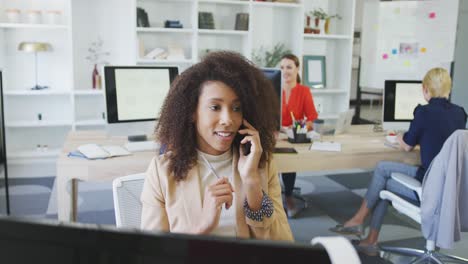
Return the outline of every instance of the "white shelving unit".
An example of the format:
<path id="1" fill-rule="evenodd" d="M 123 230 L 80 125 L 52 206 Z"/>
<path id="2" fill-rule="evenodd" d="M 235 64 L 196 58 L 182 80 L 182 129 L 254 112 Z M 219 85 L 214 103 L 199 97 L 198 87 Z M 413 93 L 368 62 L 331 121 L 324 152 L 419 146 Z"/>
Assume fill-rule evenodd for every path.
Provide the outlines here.
<path id="1" fill-rule="evenodd" d="M 294 3 L 276 2 L 257 2 L 253 1 L 251 2 L 252 6 L 273 7 L 286 8 L 302 8 L 301 3 Z"/>
<path id="2" fill-rule="evenodd" d="M 352 37 L 348 35 L 330 34 L 303 34 L 304 39 L 335 39 L 340 40 L 338 39 L 348 40 L 352 39 Z"/>
<path id="3" fill-rule="evenodd" d="M 87 90 L 75 90 L 74 93 L 75 96 L 95 96 L 93 95 L 100 96 L 104 96 L 104 91 L 101 89 L 91 89 L 91 88 Z"/>
<path id="4" fill-rule="evenodd" d="M 93 65 L 85 59 L 91 43 L 103 39 L 103 50 L 111 53 L 105 60 L 114 65 L 176 65 L 182 71 L 198 61 L 208 52 L 216 50 L 235 50 L 251 60 L 253 53 L 262 47 L 269 51 L 277 43 L 282 43 L 301 59 L 305 55 L 326 55 L 327 86 L 322 89 L 311 89 L 316 105 L 320 105 L 321 111 L 319 117 L 325 119 L 336 119 L 339 113 L 349 108 L 351 77 L 352 46 L 355 0 L 299 0 L 295 3 L 261 2 L 249 0 L 53 0 L 31 1 L 27 0 L 0 0 L 0 67 L 3 71 L 8 164 L 19 167 L 21 172 L 28 168 L 28 176 L 46 176 L 55 175 L 55 162 L 67 134 L 72 130 L 102 130 L 106 128 L 105 99 L 103 90 L 94 90 L 90 88 Z M 21 23 L 9 23 L 4 11 L 11 8 L 21 9 L 24 13 L 28 10 L 61 10 L 60 24 L 55 25 L 26 23 L 23 15 Z M 333 20 L 330 34 L 311 35 L 303 33 L 305 13 L 319 7 L 331 14 L 338 13 L 343 19 Z M 51 43 L 52 51 L 38 53 L 39 84 L 51 86 L 49 90 L 33 91 L 27 89 L 34 85 L 34 54 L 21 52 L 16 49 L 21 41 L 37 41 Z M 184 59 L 148 59 L 140 54 L 140 49 L 143 55 L 157 47 L 167 49 L 173 47 L 182 49 Z M 212 12 L 216 29 L 198 29 L 198 12 Z M 144 28 L 136 26 L 136 7 L 143 7 L 148 14 L 150 27 Z M 237 13 L 249 13 L 248 31 L 234 30 Z M 183 25 L 182 29 L 163 28 L 165 20 L 179 20 Z M 15 171 L 10 168 L 11 176 L 16 178 Z M 48 146 L 43 151 L 37 145 Z"/>
<path id="5" fill-rule="evenodd" d="M 5 29 L 18 29 L 22 28 L 31 29 L 62 29 L 66 30 L 70 28 L 66 25 L 56 25 L 40 24 L 20 23 L 0 23 L 0 28 Z"/>
<path id="6" fill-rule="evenodd" d="M 181 65 L 192 64 L 193 62 L 194 61 L 190 59 L 182 60 L 172 60 L 154 59 L 137 59 L 136 63 L 139 64 L 166 64 Z"/>
<path id="7" fill-rule="evenodd" d="M 184 29 L 140 28 L 135 26 L 135 30 L 137 39 L 143 39 L 145 50 L 144 54 L 157 47 L 166 49 L 170 45 L 180 45 L 185 52 L 187 59 L 183 61 L 150 60 L 142 58 L 137 54 L 136 64 L 176 64 L 183 70 L 188 66 L 198 61 L 206 52 L 223 49 L 236 51 L 251 59 L 253 53 L 262 47 L 268 50 L 278 43 L 282 43 L 295 54 L 302 59 L 302 55 L 317 55 L 326 57 L 327 87 L 320 89 L 311 89 L 316 104 L 320 110 L 319 117 L 323 119 L 336 119 L 339 113 L 349 108 L 351 77 L 352 46 L 354 27 L 354 20 L 355 0 L 344 1 L 338 0 L 304 0 L 294 3 L 272 2 L 259 2 L 251 0 L 198 0 L 179 2 L 177 6 L 178 10 L 186 15 L 183 20 L 171 11 L 175 7 L 167 5 L 167 1 L 134 0 L 136 6 L 145 9 L 149 16 L 150 26 L 161 26 L 164 20 L 180 20 L 184 25 Z M 305 25 L 305 14 L 316 8 L 321 8 L 330 14 L 339 14 L 343 19 L 333 19 L 330 30 L 330 34 L 304 34 L 303 29 Z M 212 12 L 216 29 L 198 29 L 198 12 Z M 234 30 L 236 13 L 249 13 L 249 29 L 245 31 Z M 180 32 L 188 33 L 184 37 L 180 37 Z"/>
<path id="8" fill-rule="evenodd" d="M 222 30 L 204 29 L 199 29 L 198 32 L 200 34 L 204 34 L 223 35 L 248 35 L 249 32 L 248 31 L 234 30 Z"/>
<path id="9" fill-rule="evenodd" d="M 322 1 L 312 0 L 314 1 L 304 1 L 304 13 L 307 13 L 317 8 L 321 8 L 330 15 L 339 14 L 341 19 L 331 19 L 330 34 L 301 34 L 303 40 L 302 55 L 326 56 L 326 87 L 323 89 L 311 89 L 317 108 L 320 109 L 319 118 L 326 119 L 337 119 L 339 113 L 345 111 L 349 108 L 351 85 L 352 61 L 353 31 L 354 33 L 355 0 L 347 1 L 334 0 Z"/>
<path id="10" fill-rule="evenodd" d="M 137 27 L 136 31 L 139 32 L 150 32 L 169 33 L 193 33 L 193 30 L 191 29 L 187 29 L 181 28 L 183 29 L 175 28 L 159 28 L 153 27 L 148 28 L 142 27 Z"/>
<path id="11" fill-rule="evenodd" d="M 72 89 L 73 85 L 71 29 L 70 25 L 71 17 L 70 12 L 71 0 L 52 0 L 36 1 L 20 0 L 14 1 L 0 0 L 0 68 L 3 68 L 4 85 L 5 129 L 7 155 L 10 177 L 27 177 L 55 175 L 55 162 L 66 135 L 73 125 Z M 52 48 L 50 51 L 37 53 L 37 68 L 38 84 L 50 86 L 45 90 L 30 90 L 35 84 L 35 54 L 17 50 L 20 42 L 48 42 Z M 9 9 L 17 9 L 21 11 L 20 21 L 16 23 L 9 23 L 5 12 Z M 29 23 L 26 13 L 30 10 L 42 10 L 42 20 L 37 23 Z M 57 10 L 61 12 L 58 18 L 57 24 L 45 24 L 48 10 Z"/>

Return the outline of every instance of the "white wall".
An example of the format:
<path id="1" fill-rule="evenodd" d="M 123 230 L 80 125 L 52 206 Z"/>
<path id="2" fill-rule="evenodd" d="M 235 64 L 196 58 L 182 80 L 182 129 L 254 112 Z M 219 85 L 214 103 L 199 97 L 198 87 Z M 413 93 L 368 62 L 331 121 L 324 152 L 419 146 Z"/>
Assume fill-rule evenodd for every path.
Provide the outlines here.
<path id="1" fill-rule="evenodd" d="M 90 0 L 81 0 L 73 2 L 72 14 L 73 20 L 74 70 L 75 84 L 75 89 L 90 89 L 93 65 L 85 59 L 88 54 L 88 49 L 93 41 L 94 42 L 100 37 L 103 41 L 103 51 L 110 52 L 110 56 L 106 56 L 106 60 L 111 64 L 117 65 L 134 64 L 136 53 L 134 43 L 134 24 L 130 23 L 129 17 L 134 17 L 135 13 L 132 1 L 124 0 L 102 0 L 98 1 Z M 91 10 L 89 6 L 95 6 Z"/>
<path id="2" fill-rule="evenodd" d="M 464 107 L 466 112 L 468 109 L 468 64 L 468 52 L 465 50 L 468 45 L 468 1 L 464 0 L 460 1 L 458 23 L 456 42 L 455 51 L 455 68 L 454 72 L 453 83 L 452 102 L 459 105 Z"/>
<path id="3" fill-rule="evenodd" d="M 362 30 L 362 21 L 364 5 L 365 2 L 377 2 L 380 0 L 356 0 L 355 19 L 355 31 L 358 31 L 362 33 L 361 28 Z M 351 85 L 350 100 L 352 100 L 356 99 L 357 87 L 358 70 L 357 68 L 353 68 L 352 73 Z M 360 55 L 360 45 L 357 47 L 353 47 L 353 60 L 357 60 L 357 59 Z M 370 95 L 362 95 L 362 99 L 377 98 L 379 98 L 378 97 Z"/>

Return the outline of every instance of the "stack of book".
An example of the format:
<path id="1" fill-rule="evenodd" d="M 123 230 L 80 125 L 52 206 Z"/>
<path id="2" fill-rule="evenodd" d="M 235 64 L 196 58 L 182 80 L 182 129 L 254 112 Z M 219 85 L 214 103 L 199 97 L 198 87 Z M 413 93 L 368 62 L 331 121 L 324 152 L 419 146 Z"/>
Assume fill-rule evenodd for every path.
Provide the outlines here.
<path id="1" fill-rule="evenodd" d="M 142 8 L 138 7 L 137 8 L 137 26 L 140 27 L 150 27 L 148 16 L 147 12 Z"/>
<path id="2" fill-rule="evenodd" d="M 180 22 L 179 20 L 166 20 L 164 26 L 165 24 L 165 28 L 183 28 L 183 26 Z"/>
<path id="3" fill-rule="evenodd" d="M 237 13 L 236 15 L 235 30 L 237 30 L 248 31 L 249 19 L 249 14 L 247 13 Z"/>
<path id="4" fill-rule="evenodd" d="M 199 22 L 198 23 L 199 29 L 215 29 L 213 14 L 210 12 L 199 12 L 198 18 Z"/>

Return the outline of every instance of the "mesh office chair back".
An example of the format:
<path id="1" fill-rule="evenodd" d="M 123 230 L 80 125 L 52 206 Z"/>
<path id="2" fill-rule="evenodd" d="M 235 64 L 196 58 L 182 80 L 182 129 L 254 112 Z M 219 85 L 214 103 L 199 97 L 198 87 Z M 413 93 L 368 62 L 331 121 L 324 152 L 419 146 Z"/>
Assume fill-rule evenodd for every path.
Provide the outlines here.
<path id="1" fill-rule="evenodd" d="M 143 187 L 144 180 L 146 175 L 145 173 L 140 173 L 117 178 L 113 182 L 113 196 L 115 213 L 116 225 L 117 227 L 136 228 L 140 228 L 142 206 L 140 200 L 140 195 L 142 191 Z"/>

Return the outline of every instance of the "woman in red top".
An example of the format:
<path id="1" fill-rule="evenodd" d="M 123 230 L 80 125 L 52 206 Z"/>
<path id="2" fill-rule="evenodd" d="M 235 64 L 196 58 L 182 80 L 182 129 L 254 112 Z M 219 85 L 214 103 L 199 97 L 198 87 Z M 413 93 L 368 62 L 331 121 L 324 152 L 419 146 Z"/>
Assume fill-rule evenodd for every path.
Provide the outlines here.
<path id="1" fill-rule="evenodd" d="M 301 80 L 299 74 L 299 60 L 294 54 L 286 54 L 281 58 L 280 66 L 282 73 L 282 86 L 283 90 L 282 99 L 282 126 L 291 127 L 293 123 L 291 112 L 296 120 L 301 120 L 306 119 L 306 125 L 308 130 L 313 129 L 313 121 L 318 118 L 318 114 L 314 105 L 313 98 L 309 87 L 300 84 Z M 294 200 L 292 195 L 296 177 L 296 173 L 282 173 L 282 179 L 284 184 L 286 201 L 286 206 L 288 217 L 294 217 L 299 210 L 295 205 Z"/>

